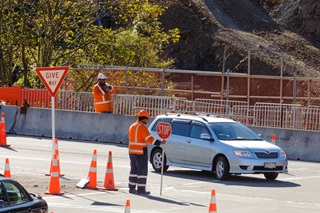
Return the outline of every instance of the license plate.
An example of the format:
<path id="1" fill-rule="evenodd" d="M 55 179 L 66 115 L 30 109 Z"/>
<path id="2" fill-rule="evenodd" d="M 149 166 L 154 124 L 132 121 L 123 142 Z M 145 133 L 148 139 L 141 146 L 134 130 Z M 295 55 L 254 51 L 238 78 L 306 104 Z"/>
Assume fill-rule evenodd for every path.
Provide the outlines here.
<path id="1" fill-rule="evenodd" d="M 264 168 L 266 168 L 271 169 L 276 168 L 276 163 L 274 162 L 265 162 L 264 164 Z"/>

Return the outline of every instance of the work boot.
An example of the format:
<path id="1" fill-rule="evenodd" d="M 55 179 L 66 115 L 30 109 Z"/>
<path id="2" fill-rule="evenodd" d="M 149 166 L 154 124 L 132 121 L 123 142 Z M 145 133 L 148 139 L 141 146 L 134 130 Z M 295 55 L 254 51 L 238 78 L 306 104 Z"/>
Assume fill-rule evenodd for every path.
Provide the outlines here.
<path id="1" fill-rule="evenodd" d="M 135 189 L 129 189 L 129 193 L 133 194 L 137 194 L 137 190 Z"/>
<path id="2" fill-rule="evenodd" d="M 149 195 L 150 193 L 150 191 L 147 191 L 145 190 L 141 192 L 138 192 L 138 195 Z"/>

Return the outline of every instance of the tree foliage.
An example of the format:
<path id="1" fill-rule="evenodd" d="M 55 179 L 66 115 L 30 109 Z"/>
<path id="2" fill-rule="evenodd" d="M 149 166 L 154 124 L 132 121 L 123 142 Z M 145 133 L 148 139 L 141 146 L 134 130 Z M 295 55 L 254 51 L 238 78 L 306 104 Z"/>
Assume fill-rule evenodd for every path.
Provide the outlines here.
<path id="1" fill-rule="evenodd" d="M 20 84 L 24 86 L 36 86 L 40 83 L 34 71 L 36 67 L 42 67 L 66 65 L 75 68 L 82 64 L 152 67 L 168 67 L 174 62 L 164 55 L 162 49 L 166 46 L 178 41 L 179 37 L 179 30 L 175 29 L 168 32 L 163 31 L 158 19 L 166 8 L 147 1 L 133 0 L 119 0 L 93 1 L 87 0 L 81 1 L 49 0 L 1 0 L 0 27 L 0 55 L 1 59 L 0 68 L 0 85 L 7 84 Z M 85 91 L 89 89 L 95 80 L 96 72 L 74 70 L 68 73 L 68 78 L 77 81 L 77 88 Z M 108 25 L 99 26 L 97 21 L 103 20 L 108 17 Z"/>

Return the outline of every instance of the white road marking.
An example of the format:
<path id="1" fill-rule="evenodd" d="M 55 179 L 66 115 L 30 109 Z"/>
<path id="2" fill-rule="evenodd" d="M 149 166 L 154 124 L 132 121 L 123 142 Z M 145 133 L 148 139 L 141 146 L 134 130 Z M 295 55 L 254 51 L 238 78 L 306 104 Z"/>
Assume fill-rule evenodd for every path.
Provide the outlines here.
<path id="1" fill-rule="evenodd" d="M 26 160 L 43 161 L 49 162 L 52 160 L 50 159 L 37 158 L 29 157 L 24 157 L 8 155 L 4 156 L 0 155 L 0 157 L 7 158 L 19 159 Z M 71 161 L 63 160 L 60 159 L 60 163 L 76 164 L 85 165 L 90 165 L 90 161 L 88 162 Z M 124 165 L 116 164 L 113 162 L 112 161 L 113 167 L 130 168 L 130 165 Z M 98 165 L 103 166 L 101 165 L 106 165 L 106 163 L 98 163 Z"/>

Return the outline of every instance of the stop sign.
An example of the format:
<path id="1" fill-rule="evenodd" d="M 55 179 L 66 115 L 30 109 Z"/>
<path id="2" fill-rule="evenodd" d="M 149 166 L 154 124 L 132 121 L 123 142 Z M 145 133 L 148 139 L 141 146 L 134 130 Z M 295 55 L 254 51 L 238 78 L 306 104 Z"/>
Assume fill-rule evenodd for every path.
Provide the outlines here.
<path id="1" fill-rule="evenodd" d="M 166 139 L 170 136 L 172 131 L 171 126 L 169 123 L 161 122 L 160 121 L 157 125 L 157 132 L 160 138 L 165 139 Z"/>

